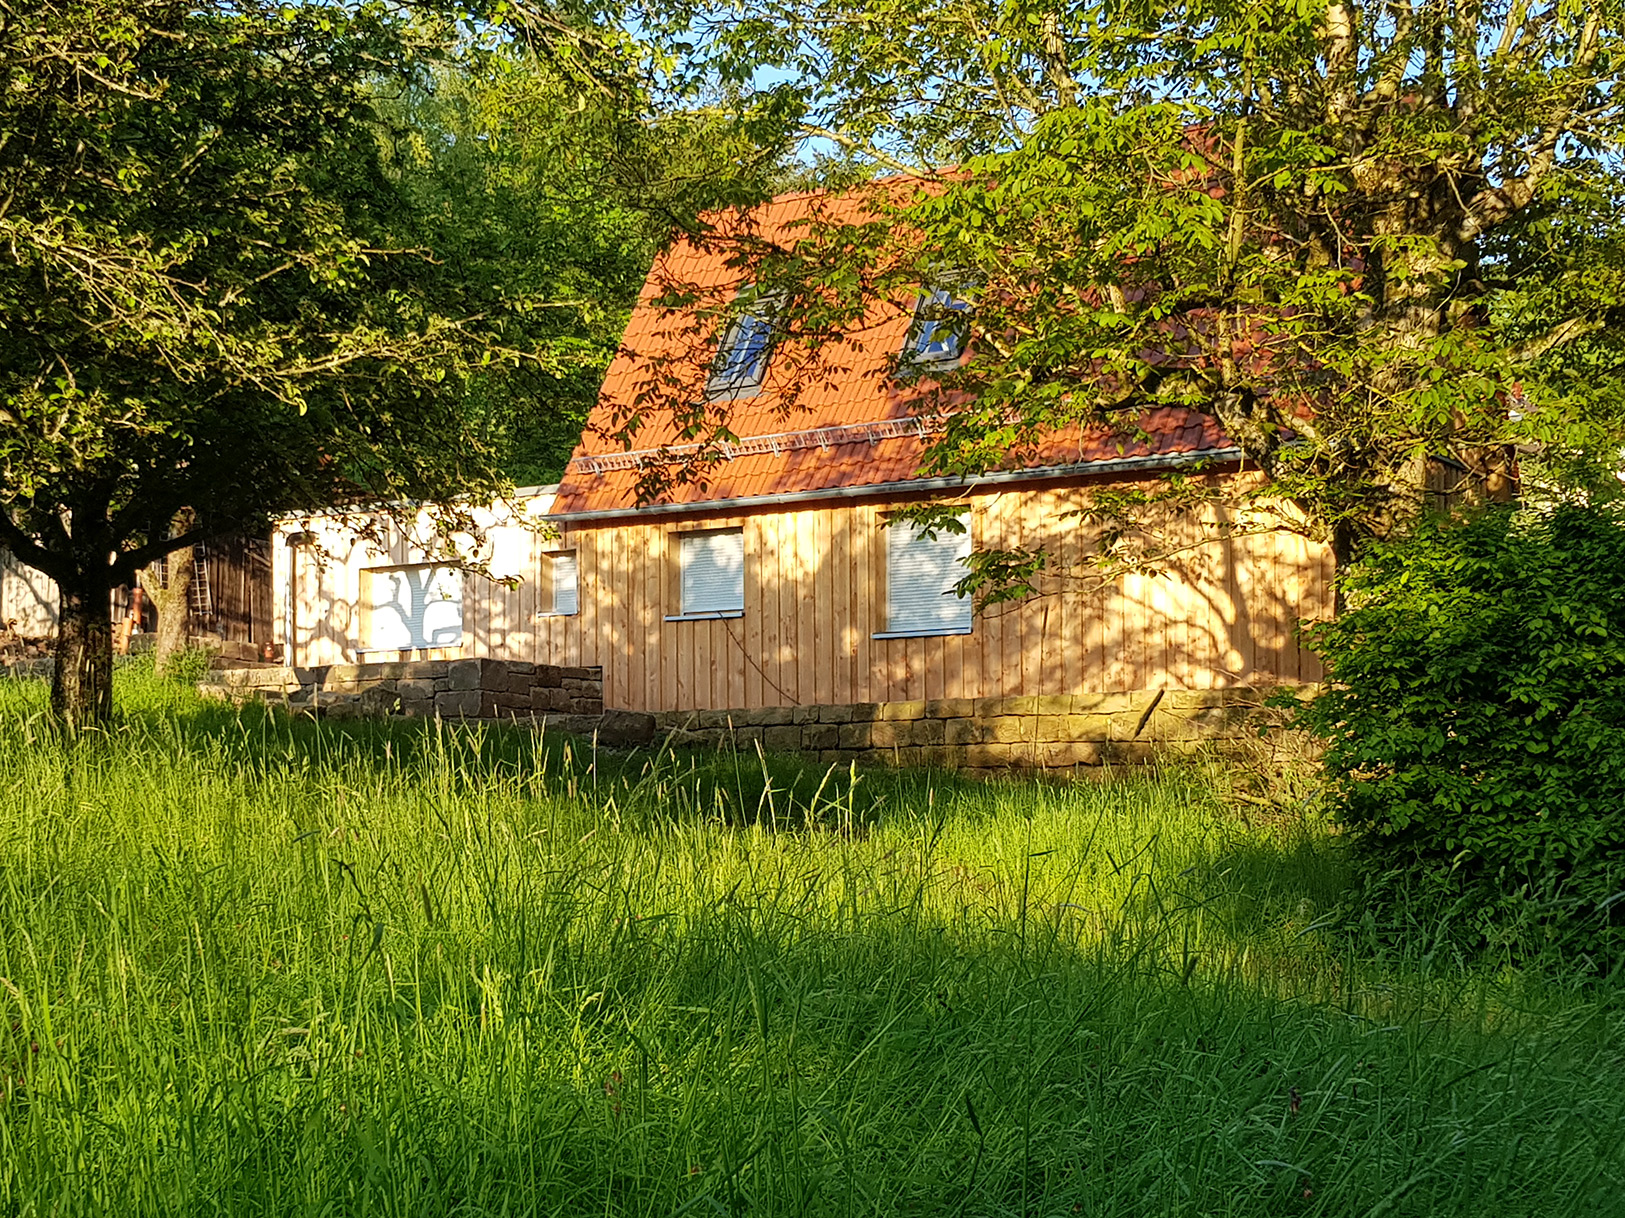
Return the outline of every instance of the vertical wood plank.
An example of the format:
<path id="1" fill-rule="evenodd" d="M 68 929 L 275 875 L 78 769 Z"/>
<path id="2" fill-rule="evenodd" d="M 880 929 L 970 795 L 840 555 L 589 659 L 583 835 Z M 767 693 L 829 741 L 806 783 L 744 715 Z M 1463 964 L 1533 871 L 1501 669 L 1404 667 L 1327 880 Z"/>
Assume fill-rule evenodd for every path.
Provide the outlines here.
<path id="1" fill-rule="evenodd" d="M 816 704 L 817 680 L 815 578 L 819 557 L 817 550 L 816 511 L 794 512 L 796 556 L 795 566 L 796 632 L 795 666 L 797 681 L 793 694 L 795 705 Z"/>
<path id="2" fill-rule="evenodd" d="M 744 644 L 743 650 L 744 686 L 743 700 L 739 705 L 752 708 L 764 706 L 764 669 L 765 665 L 764 624 L 767 612 L 766 601 L 769 579 L 765 541 L 764 517 L 753 517 L 746 520 L 744 526 L 744 545 L 746 568 L 745 617 L 742 623 Z"/>
<path id="3" fill-rule="evenodd" d="M 853 701 L 855 639 L 854 634 L 854 555 L 852 545 L 854 511 L 850 506 L 842 505 L 830 511 L 831 531 L 829 562 L 832 568 L 831 645 L 833 657 L 832 703 L 843 705 Z"/>
<path id="4" fill-rule="evenodd" d="M 854 618 L 852 632 L 855 647 L 853 669 L 853 702 L 873 702 L 873 633 L 877 630 L 879 585 L 875 582 L 874 555 L 876 550 L 877 512 L 873 505 L 861 505 L 853 510 L 851 521 L 852 578 L 854 583 Z"/>
<path id="5" fill-rule="evenodd" d="M 824 508 L 809 514 L 814 529 L 813 570 L 811 593 L 813 600 L 813 647 L 810 659 L 814 672 L 814 685 L 811 701 L 815 704 L 829 704 L 835 701 L 835 675 L 838 647 L 834 627 L 835 580 L 834 569 L 842 559 L 835 551 L 831 509 Z"/>
<path id="6" fill-rule="evenodd" d="M 675 612 L 674 606 L 677 590 L 674 580 L 673 540 L 667 527 L 656 525 L 660 537 L 657 542 L 659 574 L 661 587 L 657 611 L 660 633 L 660 697 L 663 708 L 679 709 L 678 684 L 678 654 L 680 643 L 674 623 L 663 620 Z"/>

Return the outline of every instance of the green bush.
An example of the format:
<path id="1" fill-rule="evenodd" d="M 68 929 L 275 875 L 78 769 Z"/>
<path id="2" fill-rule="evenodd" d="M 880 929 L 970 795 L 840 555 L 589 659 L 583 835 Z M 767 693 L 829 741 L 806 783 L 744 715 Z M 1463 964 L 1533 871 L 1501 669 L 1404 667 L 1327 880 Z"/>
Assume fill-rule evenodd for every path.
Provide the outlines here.
<path id="1" fill-rule="evenodd" d="M 1435 522 L 1403 541 L 1377 546 L 1346 574 L 1347 609 L 1339 620 L 1311 628 L 1308 638 L 1327 663 L 1328 688 L 1300 711 L 1297 722 L 1329 742 L 1323 759 L 1335 812 L 1367 873 L 1368 910 L 1382 927 L 1424 926 L 1475 948 L 1500 945 L 1521 956 L 1554 948 L 1586 954 L 1596 966 L 1619 954 L 1625 878 L 1625 525 L 1610 508 L 1565 507 L 1543 514 L 1496 508 L 1466 522 Z"/>

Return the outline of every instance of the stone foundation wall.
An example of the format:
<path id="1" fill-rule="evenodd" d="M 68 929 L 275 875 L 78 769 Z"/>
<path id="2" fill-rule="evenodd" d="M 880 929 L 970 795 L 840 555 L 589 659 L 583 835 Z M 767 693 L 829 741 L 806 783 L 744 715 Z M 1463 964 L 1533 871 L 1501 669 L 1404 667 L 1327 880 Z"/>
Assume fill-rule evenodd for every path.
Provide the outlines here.
<path id="1" fill-rule="evenodd" d="M 766 752 L 799 752 L 826 764 L 862 763 L 907 766 L 936 766 L 988 773 L 1012 769 L 1066 770 L 1110 764 L 1141 763 L 1170 752 L 1189 751 L 1206 743 L 1240 737 L 1256 724 L 1267 691 L 1248 689 L 1157 691 L 787 707 L 762 710 L 667 712 L 656 715 L 657 726 L 680 746 L 718 747 L 728 740 L 747 747 L 759 743 Z"/>
<path id="2" fill-rule="evenodd" d="M 311 668 L 270 667 L 213 672 L 199 688 L 205 694 L 237 701 L 255 699 L 297 710 L 308 710 L 336 718 L 376 714 L 478 719 L 598 717 L 603 712 L 601 667 L 566 667 L 487 659 L 462 659 L 323 666 Z"/>

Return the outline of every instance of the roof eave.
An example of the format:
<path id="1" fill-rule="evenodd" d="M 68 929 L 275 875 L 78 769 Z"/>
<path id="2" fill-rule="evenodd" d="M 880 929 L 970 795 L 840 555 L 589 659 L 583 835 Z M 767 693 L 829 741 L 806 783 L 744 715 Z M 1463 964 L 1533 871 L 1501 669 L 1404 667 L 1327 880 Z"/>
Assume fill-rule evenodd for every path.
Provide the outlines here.
<path id="1" fill-rule="evenodd" d="M 976 476 L 951 476 L 909 479 L 883 483 L 803 490 L 764 495 L 547 514 L 542 519 L 563 524 L 584 523 L 737 510 L 742 512 L 799 503 L 966 489 L 1019 482 L 1181 467 L 1195 464 L 1232 462 L 1242 458 L 1242 449 L 1232 446 L 1179 453 L 1147 455 L 988 473 Z"/>

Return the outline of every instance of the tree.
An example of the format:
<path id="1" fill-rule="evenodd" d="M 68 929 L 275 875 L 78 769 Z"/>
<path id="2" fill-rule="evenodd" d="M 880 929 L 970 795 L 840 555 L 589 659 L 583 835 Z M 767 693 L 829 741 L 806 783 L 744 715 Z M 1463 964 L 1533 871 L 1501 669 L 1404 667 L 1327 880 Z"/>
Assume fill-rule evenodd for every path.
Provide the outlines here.
<path id="1" fill-rule="evenodd" d="M 974 287 L 973 357 L 921 410 L 939 424 L 927 472 L 975 474 L 1004 461 L 1039 435 L 1076 421 L 1132 429 L 1139 408 L 1174 402 L 1216 417 L 1263 477 L 1259 498 L 1291 501 L 1344 562 L 1365 539 L 1406 530 L 1440 489 L 1487 500 L 1504 497 L 1537 452 L 1548 469 L 1594 479 L 1618 463 L 1625 390 L 1625 15 L 1617 2 L 1288 4 L 1104 2 L 774 0 L 706 15 L 707 44 L 722 73 L 738 78 L 769 64 L 786 142 L 840 150 L 905 178 L 875 183 L 872 225 L 812 226 L 791 246 L 746 251 L 758 283 L 775 282 L 787 342 L 838 355 L 838 328 L 876 294 L 909 306 L 916 284 L 945 276 Z M 1105 511 L 1123 516 L 1135 505 L 1122 497 Z"/>
<path id="2" fill-rule="evenodd" d="M 168 675 L 173 661 L 185 650 L 191 603 L 191 591 L 196 572 L 195 548 L 183 547 L 170 552 L 166 559 L 149 563 L 140 574 L 140 584 L 157 615 L 157 627 L 153 653 L 154 671 L 161 676 Z M 191 509 L 182 509 L 171 524 L 171 533 L 178 534 L 190 533 L 196 525 Z"/>
<path id="3" fill-rule="evenodd" d="M 4 7 L 0 51 L 7 81 L 0 110 L 0 545 L 57 581 L 62 595 L 51 707 L 70 731 L 110 714 L 109 592 L 153 561 L 209 536 L 261 527 L 271 514 L 314 505 L 490 497 L 504 487 L 497 454 L 468 416 L 465 387 L 476 371 L 530 355 L 501 342 L 512 303 L 474 297 L 429 251 L 421 208 L 386 170 L 377 98 L 390 81 L 411 88 L 455 46 L 451 13 L 403 6 L 240 0 L 218 5 L 155 0 L 39 1 Z M 195 524 L 176 534 L 168 526 L 184 509 Z"/>
<path id="4" fill-rule="evenodd" d="M 584 97 L 574 81 L 518 44 L 503 44 L 476 65 L 445 67 L 379 99 L 386 130 L 386 167 L 421 213 L 436 257 L 482 312 L 504 317 L 502 343 L 534 357 L 482 367 L 466 383 L 466 407 L 472 424 L 517 484 L 555 481 L 578 438 L 664 228 L 624 179 L 620 133 L 627 127 L 620 95 Z"/>

